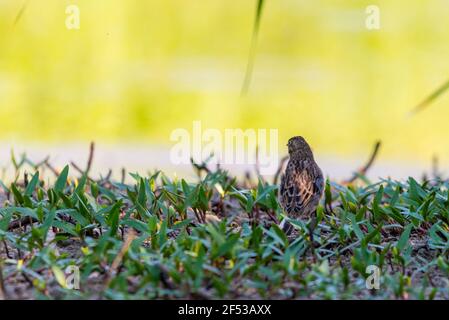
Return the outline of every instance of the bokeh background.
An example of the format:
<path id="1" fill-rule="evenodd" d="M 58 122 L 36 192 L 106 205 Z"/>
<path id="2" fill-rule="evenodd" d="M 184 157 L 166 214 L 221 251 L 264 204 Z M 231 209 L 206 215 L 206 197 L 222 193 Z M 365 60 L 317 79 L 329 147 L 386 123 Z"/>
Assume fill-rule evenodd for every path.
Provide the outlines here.
<path id="1" fill-rule="evenodd" d="M 10 148 L 37 153 L 36 157 L 46 153 L 58 154 L 61 162 L 65 156 L 83 157 L 89 141 L 96 141 L 100 153 L 97 167 L 125 165 L 149 168 L 156 157 L 163 157 L 170 146 L 169 135 L 174 128 L 191 128 L 193 120 L 202 120 L 204 128 L 278 128 L 281 142 L 298 133 L 307 138 L 329 173 L 348 174 L 347 169 L 367 158 L 375 141 L 383 141 L 377 168 L 385 168 L 373 174 L 419 174 L 430 165 L 435 154 L 443 168 L 449 163 L 448 121 L 449 117 L 449 93 L 440 97 L 432 106 L 413 116 L 408 116 L 409 111 L 449 78 L 449 4 L 444 0 L 375 0 L 266 0 L 261 25 L 251 86 L 246 97 L 240 95 L 247 62 L 257 1 L 190 0 L 70 0 L 0 0 L 0 162 L 6 164 Z M 370 31 L 365 27 L 366 7 L 373 4 L 381 8 L 381 29 Z M 77 4 L 81 11 L 81 30 L 67 30 L 65 8 L 70 4 Z"/>

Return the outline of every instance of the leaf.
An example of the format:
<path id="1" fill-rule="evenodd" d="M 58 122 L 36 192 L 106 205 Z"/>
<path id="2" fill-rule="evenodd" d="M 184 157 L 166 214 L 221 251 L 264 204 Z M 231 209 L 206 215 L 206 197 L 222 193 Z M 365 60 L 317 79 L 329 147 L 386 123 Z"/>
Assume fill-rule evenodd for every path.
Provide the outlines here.
<path id="1" fill-rule="evenodd" d="M 34 209 L 22 207 L 10 207 L 6 208 L 0 209 L 0 212 L 9 212 L 18 213 L 24 216 L 35 218 L 37 221 L 38 217 L 36 212 L 37 210 L 38 209 Z"/>
<path id="2" fill-rule="evenodd" d="M 283 233 L 277 225 L 273 225 L 271 229 L 267 231 L 266 230 L 266 234 L 270 236 L 273 240 L 270 244 L 274 246 L 275 244 L 279 244 L 282 248 L 286 247 L 288 244 L 288 240 L 286 244 L 285 239 L 285 233 L 283 237 L 282 235 Z M 276 228 L 277 226 L 277 230 Z"/>
<path id="3" fill-rule="evenodd" d="M 83 227 L 87 226 L 89 223 L 89 222 L 78 210 L 75 209 L 67 211 L 67 215 L 68 214 L 72 217 Z"/>
<path id="4" fill-rule="evenodd" d="M 51 267 L 54 275 L 57 281 L 61 287 L 66 288 L 67 285 L 66 282 L 65 274 L 63 272 L 58 266 L 54 265 Z"/>
<path id="5" fill-rule="evenodd" d="M 391 198 L 390 202 L 390 206 L 394 207 L 399 198 L 400 192 L 400 188 L 401 187 L 397 186 L 393 195 Z"/>
<path id="6" fill-rule="evenodd" d="M 179 221 L 175 223 L 172 227 L 172 229 L 176 230 L 177 229 L 181 229 L 189 225 L 193 220 L 194 219 L 184 219 L 186 220 Z"/>
<path id="7" fill-rule="evenodd" d="M 53 208 L 47 215 L 41 227 L 40 228 L 43 235 L 43 241 L 45 242 L 48 232 L 49 229 L 52 225 L 56 216 L 56 210 Z"/>
<path id="8" fill-rule="evenodd" d="M 148 220 L 148 227 L 150 231 L 150 233 L 156 232 L 157 230 L 157 226 L 158 220 L 156 216 L 150 216 Z"/>
<path id="9" fill-rule="evenodd" d="M 27 196 L 31 196 L 33 192 L 37 186 L 39 182 L 39 171 L 37 171 L 33 176 L 27 187 L 25 191 L 25 195 Z"/>
<path id="10" fill-rule="evenodd" d="M 378 207 L 381 204 L 384 193 L 384 186 L 382 185 L 380 185 L 373 201 Z"/>
<path id="11" fill-rule="evenodd" d="M 120 213 L 121 201 L 120 201 L 113 205 L 110 214 L 109 212 L 108 222 L 110 226 L 110 234 L 111 236 L 115 236 L 117 232 L 119 223 L 119 217 Z"/>
<path id="12" fill-rule="evenodd" d="M 424 221 L 424 218 L 419 214 L 415 212 L 410 212 L 406 213 L 406 214 L 422 222 Z"/>
<path id="13" fill-rule="evenodd" d="M 447 275 L 449 272 L 449 265 L 446 263 L 444 258 L 442 257 L 444 256 L 439 256 L 437 260 L 437 264 L 439 268 L 445 272 Z"/>
<path id="14" fill-rule="evenodd" d="M 240 239 L 240 234 L 236 233 L 237 234 L 232 234 L 226 241 L 226 242 L 219 247 L 215 255 L 212 256 L 212 259 L 214 259 L 218 257 L 224 256 L 231 252 L 231 251 Z"/>
<path id="15" fill-rule="evenodd" d="M 88 208 L 84 200 L 79 195 L 75 193 L 75 195 L 78 200 L 78 208 L 81 215 L 83 215 L 90 223 L 92 216 L 91 218 L 91 213 Z"/>
<path id="16" fill-rule="evenodd" d="M 138 193 L 137 198 L 138 203 L 144 208 L 146 208 L 146 204 L 147 198 L 145 187 L 145 182 L 143 178 L 141 178 L 139 184 L 139 189 Z"/>
<path id="17" fill-rule="evenodd" d="M 289 242 L 287 237 L 283 231 L 278 225 L 274 224 L 273 223 L 272 228 L 276 234 L 280 239 L 282 239 L 284 246 L 287 247 Z"/>
<path id="18" fill-rule="evenodd" d="M 426 193 L 421 187 L 416 180 L 411 177 L 409 179 L 409 193 L 410 199 L 415 201 L 418 202 L 420 201 L 422 197 L 424 197 Z"/>
<path id="19" fill-rule="evenodd" d="M 63 192 L 64 189 L 67 182 L 68 175 L 69 171 L 69 167 L 68 165 L 64 167 L 64 168 L 57 179 L 55 183 L 54 189 L 57 193 L 59 192 Z"/>
<path id="20" fill-rule="evenodd" d="M 367 210 L 367 208 L 364 204 L 357 212 L 356 216 L 355 217 L 355 221 L 360 221 L 365 217 Z"/>
<path id="21" fill-rule="evenodd" d="M 401 251 L 404 249 L 408 242 L 413 225 L 411 224 L 409 224 L 404 230 L 399 239 L 396 246 L 399 251 Z"/>
<path id="22" fill-rule="evenodd" d="M 247 200 L 245 208 L 246 212 L 251 213 L 253 212 L 254 204 L 254 200 L 252 196 L 253 195 L 249 195 L 247 199 Z"/>
<path id="23" fill-rule="evenodd" d="M 214 185 L 217 191 L 223 199 L 225 195 L 225 191 L 224 191 L 222 186 L 220 185 L 222 184 L 217 183 Z"/>
<path id="24" fill-rule="evenodd" d="M 56 219 L 53 223 L 53 226 L 65 231 L 66 233 L 70 234 L 75 237 L 78 237 L 79 235 L 76 231 L 72 224 L 65 222 L 57 220 Z"/>
<path id="25" fill-rule="evenodd" d="M 201 209 L 205 211 L 209 209 L 209 202 L 206 194 L 206 190 L 204 188 L 202 184 L 201 183 L 198 193 L 198 198 Z"/>
<path id="26" fill-rule="evenodd" d="M 278 187 L 276 186 L 270 186 L 264 187 L 261 182 L 259 179 L 259 182 L 257 196 L 255 202 L 256 203 L 257 203 L 264 200 L 267 196 L 268 195 Z"/>
<path id="27" fill-rule="evenodd" d="M 328 206 L 330 206 L 332 202 L 332 196 L 330 183 L 329 179 L 326 179 L 325 190 L 325 204 Z"/>
<path id="28" fill-rule="evenodd" d="M 8 229 L 9 224 L 12 217 L 12 212 L 10 211 L 5 213 L 1 219 L 0 217 L 0 230 L 3 231 L 7 231 Z"/>
<path id="29" fill-rule="evenodd" d="M 11 189 L 13 193 L 15 200 L 17 204 L 23 204 L 24 200 L 23 196 L 17 188 L 15 184 L 13 184 L 15 183 L 11 184 Z"/>
<path id="30" fill-rule="evenodd" d="M 362 241 L 363 245 L 368 245 L 373 238 L 380 233 L 381 229 L 382 229 L 383 225 L 379 225 L 378 227 L 369 233 L 368 234 Z"/>
<path id="31" fill-rule="evenodd" d="M 355 217 L 352 213 L 350 216 L 350 218 L 352 226 L 352 228 L 354 232 L 359 240 L 363 240 L 364 236 L 364 234 L 358 225 L 357 220 L 356 222 Z"/>
<path id="32" fill-rule="evenodd" d="M 143 222 L 135 219 L 123 219 L 120 224 L 129 226 L 141 232 L 150 233 L 149 226 Z"/>
<path id="33" fill-rule="evenodd" d="M 74 206 L 74 205 L 68 197 L 63 193 L 59 193 L 60 198 L 63 200 L 64 204 L 67 208 L 73 208 Z"/>
<path id="34" fill-rule="evenodd" d="M 94 198 L 97 198 L 99 195 L 99 191 L 98 184 L 94 182 L 95 183 L 92 183 L 90 187 L 91 187 L 91 193 Z"/>
<path id="35" fill-rule="evenodd" d="M 339 192 L 340 197 L 343 207 L 345 211 L 349 211 L 349 207 L 345 196 L 344 196 L 342 192 Z"/>
<path id="36" fill-rule="evenodd" d="M 87 181 L 87 177 L 86 175 L 82 175 L 74 192 L 80 196 L 84 194 L 84 189 Z M 92 185 L 95 184 L 94 182 Z"/>
<path id="37" fill-rule="evenodd" d="M 159 242 L 159 246 L 162 247 L 164 245 L 167 240 L 167 219 L 164 219 L 162 222 L 161 227 L 159 231 L 159 239 L 158 237 Z"/>

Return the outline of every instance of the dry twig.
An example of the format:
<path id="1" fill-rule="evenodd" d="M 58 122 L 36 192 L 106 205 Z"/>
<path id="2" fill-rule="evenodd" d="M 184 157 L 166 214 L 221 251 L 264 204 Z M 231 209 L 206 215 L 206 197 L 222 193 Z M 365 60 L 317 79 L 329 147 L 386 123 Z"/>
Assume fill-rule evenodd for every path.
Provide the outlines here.
<path id="1" fill-rule="evenodd" d="M 59 171 L 54 168 L 49 161 L 49 158 L 48 158 L 44 160 L 44 164 L 52 171 L 55 176 L 59 176 Z"/>
<path id="2" fill-rule="evenodd" d="M 256 158 L 255 169 L 258 179 L 264 183 L 266 182 L 262 175 L 261 176 L 260 169 L 260 164 L 259 151 L 259 147 L 257 144 L 256 149 Z"/>
<path id="3" fill-rule="evenodd" d="M 201 164 L 194 162 L 196 161 L 192 158 L 190 158 L 191 163 L 193 166 L 197 171 L 198 176 L 200 176 L 202 171 L 204 171 L 208 174 L 212 172 L 210 170 L 207 166 L 206 162 L 202 162 Z"/>
<path id="4" fill-rule="evenodd" d="M 116 274 L 119 267 L 123 260 L 124 255 L 127 253 L 132 242 L 136 237 L 136 233 L 135 231 L 131 229 L 127 235 L 125 240 L 120 251 L 115 258 L 106 276 L 105 285 L 104 283 L 104 288 L 106 288 L 109 286 L 110 282 L 115 274 Z"/>
<path id="5" fill-rule="evenodd" d="M 85 176 L 85 171 L 82 170 L 77 164 L 72 161 L 71 160 L 70 164 L 73 168 L 83 176 L 84 174 Z M 94 180 L 94 179 L 86 175 L 86 177 L 88 180 L 93 182 Z"/>
<path id="6" fill-rule="evenodd" d="M 277 170 L 273 180 L 273 184 L 276 185 L 278 183 L 279 177 L 283 170 L 285 163 L 289 158 L 289 156 L 284 156 L 281 160 L 279 164 L 278 170 Z"/>
<path id="7" fill-rule="evenodd" d="M 374 149 L 371 155 L 371 156 L 365 166 L 360 169 L 356 172 L 354 173 L 353 177 L 349 179 L 344 182 L 346 184 L 351 184 L 361 176 L 364 176 L 370 168 L 374 162 L 378 154 L 381 145 L 381 141 L 377 141 L 374 147 Z"/>
<path id="8" fill-rule="evenodd" d="M 121 183 L 123 184 L 125 183 L 126 173 L 126 169 L 123 167 L 121 170 Z"/>
<path id="9" fill-rule="evenodd" d="M 85 172 L 85 175 L 88 176 L 88 174 L 90 171 L 92 164 L 95 151 L 95 143 L 93 142 L 91 142 L 89 151 L 89 155 L 87 164 Z"/>

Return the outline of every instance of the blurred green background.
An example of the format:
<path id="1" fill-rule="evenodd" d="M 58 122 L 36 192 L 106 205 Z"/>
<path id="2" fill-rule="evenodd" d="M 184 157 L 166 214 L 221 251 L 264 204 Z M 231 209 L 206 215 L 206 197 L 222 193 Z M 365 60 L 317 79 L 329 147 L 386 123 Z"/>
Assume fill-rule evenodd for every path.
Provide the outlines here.
<path id="1" fill-rule="evenodd" d="M 317 153 L 351 157 L 368 153 L 376 139 L 383 140 L 382 156 L 391 159 L 429 162 L 435 153 L 444 162 L 449 163 L 449 143 L 447 125 L 449 118 L 449 94 L 443 96 L 427 109 L 411 117 L 406 116 L 414 106 L 449 78 L 449 4 L 443 0 L 376 0 L 381 10 L 381 30 L 370 31 L 365 27 L 366 9 L 373 1 L 349 0 L 266 0 L 260 31 L 252 83 L 248 95 L 240 96 L 249 51 L 256 4 L 255 0 L 230 1 L 218 0 L 94 0 L 30 0 L 18 22 L 14 24 L 17 15 L 26 1 L 0 0 L 0 141 L 60 143 L 91 141 L 110 143 L 138 143 L 169 144 L 169 133 L 176 128 L 191 128 L 193 120 L 203 120 L 203 128 L 278 128 L 281 140 L 300 134 L 309 139 Z M 69 3 L 78 5 L 81 11 L 81 30 L 69 30 L 65 27 L 66 7 Z"/>

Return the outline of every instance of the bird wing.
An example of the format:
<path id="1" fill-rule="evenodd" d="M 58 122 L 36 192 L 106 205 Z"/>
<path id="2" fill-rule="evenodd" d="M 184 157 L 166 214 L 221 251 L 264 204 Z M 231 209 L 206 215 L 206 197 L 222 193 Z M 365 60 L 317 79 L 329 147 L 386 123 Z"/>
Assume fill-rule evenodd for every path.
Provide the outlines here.
<path id="1" fill-rule="evenodd" d="M 314 171 L 309 162 L 305 161 L 300 163 L 290 162 L 289 163 L 286 169 L 286 173 L 282 176 L 281 181 L 280 199 L 285 211 L 289 214 L 301 214 L 313 198 L 318 195 L 321 195 L 323 187 L 323 179 L 320 174 L 314 175 Z"/>

